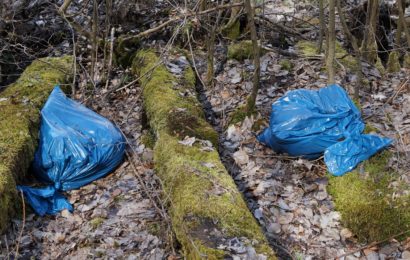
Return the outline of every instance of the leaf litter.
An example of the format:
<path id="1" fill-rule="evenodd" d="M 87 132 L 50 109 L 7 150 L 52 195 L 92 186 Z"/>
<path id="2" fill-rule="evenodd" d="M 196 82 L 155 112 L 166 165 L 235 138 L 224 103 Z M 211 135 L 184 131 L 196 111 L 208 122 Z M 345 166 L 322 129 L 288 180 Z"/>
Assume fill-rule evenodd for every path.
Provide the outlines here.
<path id="1" fill-rule="evenodd" d="M 159 198 L 162 192 L 160 182 L 153 169 L 152 156 L 142 156 L 148 153 L 152 154 L 152 150 L 143 144 L 140 138 L 148 132 L 142 126 L 142 104 L 138 87 L 121 92 L 110 91 L 110 96 L 106 97 L 107 90 L 93 93 L 92 98 L 88 92 L 83 92 L 77 95 L 77 100 L 86 100 L 87 104 L 104 116 L 115 122 L 127 138 L 129 145 L 127 158 L 114 172 L 77 190 L 66 192 L 75 209 L 72 214 L 66 210 L 55 216 L 39 217 L 28 210 L 24 225 L 23 235 L 20 240 L 19 249 L 19 257 L 24 259 L 32 257 L 44 259 L 86 259 L 91 257 L 97 259 L 116 259 L 120 258 L 133 259 L 178 259 L 179 255 L 173 250 L 174 244 L 169 238 L 172 234 L 167 214 Z M 0 239 L 0 259 L 7 258 L 8 253 L 13 256 L 19 232 L 22 226 L 22 220 L 14 219 L 11 227 L 4 237 Z M 113 80 L 114 83 L 126 74 L 124 71 L 116 71 L 117 75 Z M 86 84 L 85 75 L 81 75 L 80 89 L 85 89 L 81 84 Z M 109 87 L 116 88 L 115 83 Z"/>
<path id="2" fill-rule="evenodd" d="M 286 58 L 276 53 L 268 52 L 261 57 L 261 85 L 256 102 L 258 115 L 246 118 L 241 124 L 229 125 L 229 114 L 238 107 L 245 105 L 247 95 L 252 85 L 252 76 L 253 69 L 252 60 L 247 59 L 242 62 L 228 60 L 220 74 L 216 78 L 214 86 L 205 89 L 205 93 L 216 116 L 215 125 L 225 130 L 220 139 L 220 153 L 226 165 L 246 199 L 249 207 L 269 238 L 278 242 L 281 248 L 294 257 L 298 256 L 304 259 L 330 259 L 356 250 L 363 246 L 355 238 L 351 231 L 342 225 L 340 214 L 335 210 L 335 206 L 326 188 L 328 181 L 328 173 L 322 160 L 311 161 L 278 154 L 258 143 L 255 136 L 258 130 L 253 129 L 254 122 L 263 122 L 267 126 L 272 102 L 289 90 L 302 88 L 317 89 L 326 85 L 327 78 L 325 72 L 321 69 L 323 61 L 300 58 L 292 61 L 294 68 L 286 72 L 278 64 L 279 60 Z M 409 182 L 410 177 L 409 164 L 404 157 L 410 150 L 410 102 L 410 95 L 406 94 L 409 86 L 400 89 L 408 72 L 403 69 L 401 72 L 382 77 L 376 68 L 364 64 L 364 73 L 371 84 L 374 95 L 366 95 L 362 104 L 363 117 L 368 124 L 376 128 L 379 134 L 392 138 L 399 137 L 393 148 L 400 153 L 394 154 L 392 161 L 397 161 L 395 169 Z M 399 257 L 409 253 L 409 247 L 394 241 L 347 255 L 345 259 L 383 259 L 387 257 Z M 335 80 L 352 93 L 356 77 L 348 71 L 340 71 Z M 237 71 L 242 71 L 242 75 L 246 75 L 238 81 Z M 205 67 L 198 68 L 205 76 Z M 387 99 L 394 96 L 392 102 L 388 104 Z M 196 63 L 201 64 L 199 57 Z"/>

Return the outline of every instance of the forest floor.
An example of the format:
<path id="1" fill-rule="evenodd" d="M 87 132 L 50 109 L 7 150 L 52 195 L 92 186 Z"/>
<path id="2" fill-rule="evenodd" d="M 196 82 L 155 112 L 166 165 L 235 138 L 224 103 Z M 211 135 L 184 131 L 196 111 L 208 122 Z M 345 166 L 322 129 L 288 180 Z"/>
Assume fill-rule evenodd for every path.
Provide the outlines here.
<path id="1" fill-rule="evenodd" d="M 359 250 L 366 243 L 359 243 L 351 231 L 342 225 L 341 218 L 327 189 L 330 175 L 321 159 L 310 161 L 278 154 L 258 142 L 254 136 L 268 124 L 271 104 L 289 90 L 300 89 L 317 89 L 326 86 L 327 76 L 320 58 L 304 57 L 297 49 L 294 40 L 287 50 L 297 55 L 289 57 L 271 51 L 265 52 L 261 58 L 261 86 L 257 100 L 257 114 L 235 124 L 230 124 L 230 117 L 237 107 L 244 104 L 252 86 L 253 65 L 250 59 L 239 61 L 226 58 L 226 43 L 222 40 L 216 51 L 216 67 L 220 68 L 212 87 L 202 87 L 203 93 L 211 106 L 206 108 L 212 116 L 211 122 L 220 133 L 220 154 L 226 166 L 246 199 L 250 209 L 274 247 L 282 258 L 305 259 L 330 259 L 355 251 L 344 259 L 410 259 L 410 239 L 400 242 L 395 239 Z M 9 231 L 0 239 L 1 259 L 13 254 L 18 246 L 20 258 L 57 259 L 117 258 L 136 259 L 180 259 L 179 249 L 172 232 L 166 208 L 167 203 L 162 196 L 161 183 L 154 170 L 152 150 L 150 146 L 150 132 L 145 126 L 141 90 L 136 83 L 127 88 L 116 91 L 130 81 L 130 71 L 116 69 L 107 89 L 90 87 L 86 71 L 79 71 L 78 84 L 80 91 L 74 98 L 116 123 L 127 138 L 128 146 L 126 159 L 115 172 L 78 190 L 68 192 L 68 196 L 75 209 L 73 213 L 65 211 L 60 215 L 40 217 L 28 211 L 24 220 L 15 219 Z M 393 153 L 388 166 L 400 175 L 403 181 L 410 184 L 410 168 L 406 155 L 410 150 L 410 96 L 407 83 L 409 70 L 403 69 L 399 72 L 385 75 L 373 67 L 363 63 L 365 77 L 371 86 L 361 90 L 361 100 L 362 116 L 377 134 L 395 139 L 394 145 L 389 148 Z M 349 93 L 353 93 L 356 75 L 343 66 L 338 72 L 336 79 Z M 194 51 L 196 69 L 202 77 L 206 72 L 206 53 L 199 48 Z M 178 74 L 178 63 L 172 62 L 180 57 L 170 56 L 162 57 L 170 72 Z M 295 12 L 292 8 L 278 4 L 270 7 L 280 12 Z M 164 50 L 166 45 L 159 42 L 149 45 Z M 315 39 L 314 34 L 305 36 Z M 244 254 L 243 259 L 252 259 Z M 255 121 L 260 126 L 255 128 Z M 262 44 L 269 44 L 267 40 Z"/>

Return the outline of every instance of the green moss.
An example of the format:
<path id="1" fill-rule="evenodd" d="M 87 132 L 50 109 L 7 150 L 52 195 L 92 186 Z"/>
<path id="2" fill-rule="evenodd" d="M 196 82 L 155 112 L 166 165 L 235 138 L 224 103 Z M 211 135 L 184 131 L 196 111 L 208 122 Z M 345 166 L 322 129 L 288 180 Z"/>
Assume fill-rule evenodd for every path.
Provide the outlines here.
<path id="1" fill-rule="evenodd" d="M 399 72 L 401 68 L 400 65 L 398 52 L 397 51 L 393 51 L 391 52 L 390 52 L 387 64 L 387 70 L 390 74 L 391 73 Z"/>
<path id="2" fill-rule="evenodd" d="M 230 44 L 228 47 L 228 59 L 235 59 L 239 61 L 252 58 L 253 54 L 253 48 L 252 41 L 250 40 L 244 40 L 239 42 Z"/>
<path id="3" fill-rule="evenodd" d="M 409 195 L 394 196 L 399 194 L 403 194 L 401 189 L 408 189 L 409 187 L 401 183 L 400 188 L 394 188 L 390 185 L 393 181 L 400 182 L 399 177 L 396 173 L 390 172 L 387 166 L 391 153 L 385 150 L 364 163 L 364 175 L 356 171 L 347 174 L 341 177 L 331 177 L 330 182 L 329 191 L 333 197 L 336 208 L 341 214 L 342 218 L 342 223 L 354 233 L 360 241 L 381 241 L 410 227 L 410 200 Z"/>
<path id="4" fill-rule="evenodd" d="M 133 60 L 133 54 L 137 51 L 140 46 L 140 39 L 138 38 L 134 38 L 125 40 L 124 37 L 119 37 L 116 41 L 114 50 L 113 55 L 113 59 L 114 63 L 118 66 L 123 66 L 124 68 L 130 66 Z"/>
<path id="5" fill-rule="evenodd" d="M 410 53 L 408 52 L 407 51 L 404 57 L 403 64 L 403 68 L 410 69 Z"/>
<path id="6" fill-rule="evenodd" d="M 375 66 L 379 71 L 381 75 L 384 75 L 386 72 L 386 70 L 383 64 L 382 63 L 381 59 L 378 56 Z"/>
<path id="7" fill-rule="evenodd" d="M 247 107 L 246 105 L 242 105 L 238 107 L 230 114 L 230 118 L 229 125 L 234 124 L 241 122 L 248 116 L 250 116 L 256 114 L 256 110 L 251 111 L 253 112 L 249 112 L 247 111 Z"/>
<path id="8" fill-rule="evenodd" d="M 104 221 L 104 219 L 100 217 L 95 217 L 97 218 L 93 218 L 90 222 L 90 224 L 93 229 L 97 229 Z"/>
<path id="9" fill-rule="evenodd" d="M 302 55 L 307 56 L 316 56 L 317 54 L 317 47 L 315 42 L 311 41 L 306 41 L 302 40 L 304 41 L 298 41 L 296 45 L 299 52 L 301 52 Z"/>
<path id="10" fill-rule="evenodd" d="M 361 110 L 362 112 L 362 108 L 361 104 L 360 99 L 356 99 L 354 98 L 352 99 L 354 104 L 360 112 Z"/>
<path id="11" fill-rule="evenodd" d="M 281 69 L 289 71 L 291 71 L 293 67 L 293 64 L 289 61 L 291 60 L 286 59 L 282 59 L 279 61 L 279 65 L 281 65 Z"/>
<path id="12" fill-rule="evenodd" d="M 184 110 L 171 110 L 168 117 L 168 127 L 170 131 L 181 139 L 184 139 L 185 136 L 196 137 L 200 139 L 210 140 L 216 148 L 218 144 L 218 135 L 216 131 L 204 120 L 202 120 Z"/>
<path id="13" fill-rule="evenodd" d="M 149 232 L 153 235 L 158 236 L 162 235 L 163 231 L 163 228 L 161 224 L 159 223 L 148 223 L 148 228 Z"/>
<path id="14" fill-rule="evenodd" d="M 356 59 L 345 50 L 339 42 L 336 42 L 336 50 L 335 48 L 336 53 L 336 57 L 342 64 L 346 68 L 351 71 L 355 71 L 357 68 L 357 64 Z"/>
<path id="15" fill-rule="evenodd" d="M 255 220 L 249 211 L 241 195 L 232 179 L 225 169 L 219 158 L 217 151 L 203 151 L 197 142 L 191 147 L 180 144 L 179 140 L 186 135 L 199 137 L 213 142 L 217 146 L 217 134 L 205 120 L 202 109 L 195 95 L 191 96 L 181 97 L 180 93 L 194 90 L 194 77 L 187 77 L 181 81 L 177 79 L 166 70 L 164 66 L 160 65 L 150 72 L 150 76 L 141 80 L 145 106 L 151 127 L 155 131 L 157 139 L 154 149 L 154 159 L 156 170 L 163 183 L 165 195 L 171 202 L 170 212 L 173 229 L 187 259 L 222 259 L 226 252 L 217 248 L 216 243 L 220 240 L 235 237 L 245 237 L 256 241 L 254 246 L 258 253 L 263 253 L 270 258 L 274 258 L 274 254 Z M 139 73 L 143 74 L 150 70 L 159 60 L 153 51 L 140 51 L 136 56 L 134 65 L 139 64 Z M 210 233 L 215 229 L 219 231 L 217 236 Z"/>
<path id="16" fill-rule="evenodd" d="M 214 228 L 222 232 L 221 237 L 213 238 L 211 240 L 226 239 L 234 237 L 245 237 L 258 241 L 256 248 L 259 254 L 265 252 L 268 256 L 273 256 L 270 248 L 261 246 L 266 245 L 266 241 L 258 225 L 253 218 L 235 184 L 223 166 L 216 151 L 212 152 L 201 151 L 200 147 L 190 147 L 179 144 L 178 139 L 164 132 L 160 134 L 154 152 L 154 158 L 157 171 L 164 184 L 164 188 L 167 194 L 172 200 L 172 206 L 170 211 L 175 232 L 179 241 L 185 249 L 185 256 L 189 259 L 194 259 L 197 254 L 194 250 L 191 239 L 194 239 L 195 246 L 204 250 L 210 259 L 218 259 L 225 251 L 212 247 L 209 232 Z"/>
<path id="17" fill-rule="evenodd" d="M 362 41 L 361 52 L 362 53 L 364 54 L 366 59 L 370 64 L 374 64 L 376 63 L 378 58 L 377 49 L 377 45 L 376 41 L 372 41 L 371 43 L 367 45 L 367 50 L 363 53 L 363 46 L 365 43 L 365 41 Z"/>
<path id="18" fill-rule="evenodd" d="M 336 57 L 345 68 L 352 71 L 356 70 L 356 59 L 345 50 L 339 42 L 336 42 L 336 44 L 335 53 Z M 317 56 L 317 43 L 312 41 L 299 41 L 296 46 L 300 53 L 306 57 L 310 57 Z"/>
<path id="19" fill-rule="evenodd" d="M 147 147 L 153 149 L 156 141 L 155 138 L 155 133 L 153 131 L 149 131 L 145 133 L 141 136 L 141 142 Z"/>
<path id="20" fill-rule="evenodd" d="M 255 121 L 252 127 L 252 131 L 257 132 L 258 132 L 266 127 L 267 123 L 266 119 L 260 118 L 256 120 Z"/>
<path id="21" fill-rule="evenodd" d="M 378 132 L 378 129 L 374 127 L 368 123 L 365 125 L 364 133 L 367 134 L 374 132 Z"/>
<path id="22" fill-rule="evenodd" d="M 9 217 L 16 213 L 15 209 L 17 192 L 15 188 L 15 182 L 21 180 L 25 175 L 33 158 L 37 144 L 40 115 L 39 111 L 43 105 L 52 89 L 56 84 L 60 84 L 63 89 L 67 89 L 68 85 L 63 84 L 70 81 L 72 70 L 72 59 L 69 55 L 59 58 L 47 58 L 36 60 L 26 69 L 18 80 L 13 84 L 7 87 L 0 95 L 0 99 L 6 99 L 0 102 L 0 208 L 0 233 L 6 227 Z"/>
<path id="23" fill-rule="evenodd" d="M 233 40 L 234 40 L 238 39 L 241 33 L 240 30 L 240 24 L 239 20 L 238 20 L 234 22 L 230 27 L 224 28 L 223 32 L 222 32 L 228 39 Z"/>
<path id="24" fill-rule="evenodd" d="M 161 129 L 168 127 L 168 113 L 177 108 L 181 110 L 185 110 L 196 117 L 200 120 L 204 121 L 205 117 L 200 104 L 196 101 L 195 90 L 195 86 L 182 83 L 171 74 L 167 70 L 164 65 L 160 64 L 155 52 L 144 50 L 146 51 L 139 51 L 135 57 L 133 63 L 133 71 L 145 76 L 141 78 L 141 83 L 144 87 L 142 95 L 156 97 L 154 98 L 147 98 L 144 104 L 147 114 L 150 119 L 151 125 L 156 132 Z M 183 96 L 185 92 L 191 94 L 187 96 Z"/>

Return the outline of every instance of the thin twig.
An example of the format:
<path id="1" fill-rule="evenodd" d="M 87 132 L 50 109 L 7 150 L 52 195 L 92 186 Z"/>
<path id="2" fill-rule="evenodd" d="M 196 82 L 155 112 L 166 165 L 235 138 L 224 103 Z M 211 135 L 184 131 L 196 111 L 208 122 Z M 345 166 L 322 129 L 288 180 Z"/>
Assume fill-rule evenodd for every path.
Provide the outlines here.
<path id="1" fill-rule="evenodd" d="M 406 79 L 408 80 L 403 81 L 400 86 L 391 97 L 387 100 L 385 104 L 392 104 L 393 101 L 396 97 L 407 84 L 410 79 Z"/>
<path id="2" fill-rule="evenodd" d="M 370 248 L 383 243 L 391 240 L 392 239 L 410 232 L 410 230 L 406 230 L 406 231 L 401 232 L 392 236 L 388 238 L 377 242 L 373 242 L 367 245 L 361 247 L 357 249 L 344 254 L 338 256 L 333 259 L 340 259 L 353 254 L 357 252 L 359 252 L 365 249 Z"/>

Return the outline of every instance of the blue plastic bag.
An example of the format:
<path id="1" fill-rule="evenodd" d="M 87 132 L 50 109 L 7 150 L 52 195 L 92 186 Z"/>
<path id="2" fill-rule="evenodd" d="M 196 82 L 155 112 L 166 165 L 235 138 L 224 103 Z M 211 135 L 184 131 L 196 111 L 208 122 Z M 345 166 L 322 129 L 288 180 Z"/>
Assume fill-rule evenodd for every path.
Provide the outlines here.
<path id="1" fill-rule="evenodd" d="M 257 138 L 261 142 L 270 147 L 278 153 L 284 152 L 292 156 L 302 156 L 309 159 L 319 158 L 324 152 L 324 160 L 330 172 L 334 175 L 339 176 L 355 168 L 358 163 L 369 158 L 380 150 L 388 146 L 392 143 L 391 139 L 370 135 L 362 134 L 365 126 L 361 118 L 360 112 L 341 86 L 334 84 L 316 91 L 312 90 L 292 90 L 272 104 L 272 110 L 269 128 L 265 129 Z"/>
<path id="2" fill-rule="evenodd" d="M 55 214 L 64 209 L 73 210 L 71 204 L 58 192 L 76 189 L 106 175 L 117 167 L 123 158 L 125 147 L 125 141 L 121 133 L 110 121 L 78 103 L 66 97 L 57 85 L 52 92 L 41 112 L 40 141 L 34 158 L 33 169 L 36 176 L 49 186 L 38 188 L 23 186 L 17 186 L 24 194 L 28 202 L 39 215 L 50 214 Z"/>

